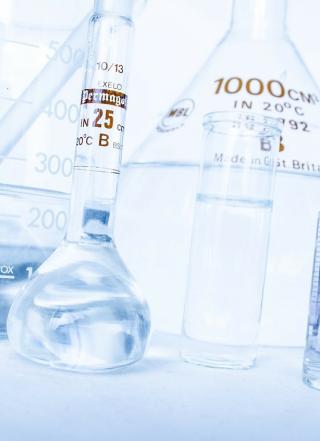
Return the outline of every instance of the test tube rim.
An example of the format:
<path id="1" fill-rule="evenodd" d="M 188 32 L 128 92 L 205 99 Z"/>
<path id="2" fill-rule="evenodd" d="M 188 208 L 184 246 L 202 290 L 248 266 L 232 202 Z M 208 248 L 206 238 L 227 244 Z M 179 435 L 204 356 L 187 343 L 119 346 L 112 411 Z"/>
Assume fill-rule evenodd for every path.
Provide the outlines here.
<path id="1" fill-rule="evenodd" d="M 239 132 L 236 136 L 252 138 L 264 138 L 262 139 L 280 137 L 282 132 L 283 125 L 283 121 L 279 118 L 272 117 L 257 113 L 230 111 L 214 111 L 205 114 L 203 118 L 203 127 L 207 133 L 212 132 L 228 136 L 232 136 L 236 135 L 230 130 L 230 127 L 226 130 L 221 129 L 216 131 L 215 126 L 223 124 L 241 121 L 245 122 L 248 117 L 248 122 L 252 121 L 257 128 L 262 127 L 267 128 L 270 132 L 262 133 L 254 130 L 250 133 L 243 134 Z"/>

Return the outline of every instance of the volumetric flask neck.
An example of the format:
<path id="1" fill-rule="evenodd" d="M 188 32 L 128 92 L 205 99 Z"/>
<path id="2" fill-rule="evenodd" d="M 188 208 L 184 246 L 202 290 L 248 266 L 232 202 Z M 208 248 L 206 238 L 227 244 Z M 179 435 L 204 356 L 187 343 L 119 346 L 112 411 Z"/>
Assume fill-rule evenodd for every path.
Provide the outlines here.
<path id="1" fill-rule="evenodd" d="M 234 0 L 233 5 L 233 11 L 230 32 L 232 36 L 240 36 L 261 39 L 278 38 L 286 33 L 286 28 L 287 0 Z"/>
<path id="2" fill-rule="evenodd" d="M 135 15 L 145 4 L 147 0 L 95 0 L 95 9 L 96 13 L 110 13 L 122 16 L 131 19 L 133 15 Z"/>
<path id="3" fill-rule="evenodd" d="M 73 242 L 93 240 L 97 241 L 110 242 L 112 233 L 111 222 L 111 212 L 115 201 L 123 143 L 127 103 L 128 49 L 131 45 L 133 27 L 131 21 L 117 14 L 95 15 L 91 23 L 91 31 L 94 38 L 90 47 L 85 79 L 81 96 L 81 109 L 79 129 L 76 145 L 76 151 L 73 186 L 71 201 L 71 213 L 67 235 L 67 240 Z M 107 60 L 104 54 L 108 54 Z"/>

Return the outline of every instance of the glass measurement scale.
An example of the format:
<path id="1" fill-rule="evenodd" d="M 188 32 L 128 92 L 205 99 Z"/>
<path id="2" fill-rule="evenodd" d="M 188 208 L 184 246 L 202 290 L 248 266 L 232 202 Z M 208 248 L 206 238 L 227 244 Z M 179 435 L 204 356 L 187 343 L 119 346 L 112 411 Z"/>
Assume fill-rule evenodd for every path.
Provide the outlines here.
<path id="1" fill-rule="evenodd" d="M 48 256 L 52 253 L 64 236 L 68 213 L 68 201 L 73 167 L 74 141 L 80 109 L 78 93 L 81 83 L 81 67 L 84 61 L 88 18 L 84 19 L 92 5 L 91 0 L 83 0 L 80 5 L 77 0 L 50 2 L 46 0 L 2 0 L 0 15 L 0 133 L 0 267 L 3 271 L 0 275 L 0 335 L 5 337 L 7 314 L 13 299 L 31 275 Z"/>

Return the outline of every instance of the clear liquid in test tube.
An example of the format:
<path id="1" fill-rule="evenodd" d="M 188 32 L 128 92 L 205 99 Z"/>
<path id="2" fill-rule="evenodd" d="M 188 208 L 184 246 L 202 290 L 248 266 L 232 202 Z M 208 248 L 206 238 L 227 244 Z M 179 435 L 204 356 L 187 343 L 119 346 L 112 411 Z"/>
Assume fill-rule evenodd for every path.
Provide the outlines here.
<path id="1" fill-rule="evenodd" d="M 187 361 L 212 367 L 231 368 L 248 368 L 254 365 L 257 352 L 257 341 L 259 329 L 266 268 L 271 218 L 276 161 L 279 151 L 282 124 L 279 120 L 259 115 L 233 112 L 215 112 L 205 116 L 204 129 L 204 155 L 196 200 L 189 265 L 187 295 L 184 314 L 182 357 Z"/>

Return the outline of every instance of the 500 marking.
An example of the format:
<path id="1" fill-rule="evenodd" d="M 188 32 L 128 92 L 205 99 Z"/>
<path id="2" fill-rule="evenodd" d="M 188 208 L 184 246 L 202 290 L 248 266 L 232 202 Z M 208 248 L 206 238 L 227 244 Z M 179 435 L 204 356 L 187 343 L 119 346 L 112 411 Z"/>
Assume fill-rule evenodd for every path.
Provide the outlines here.
<path id="1" fill-rule="evenodd" d="M 66 44 L 62 44 L 58 41 L 52 40 L 49 45 L 48 49 L 51 52 L 47 54 L 47 59 L 52 60 L 59 60 L 65 64 L 75 63 L 75 65 L 80 67 L 84 63 L 85 55 L 84 50 L 79 48 L 75 49 L 70 45 Z"/>

